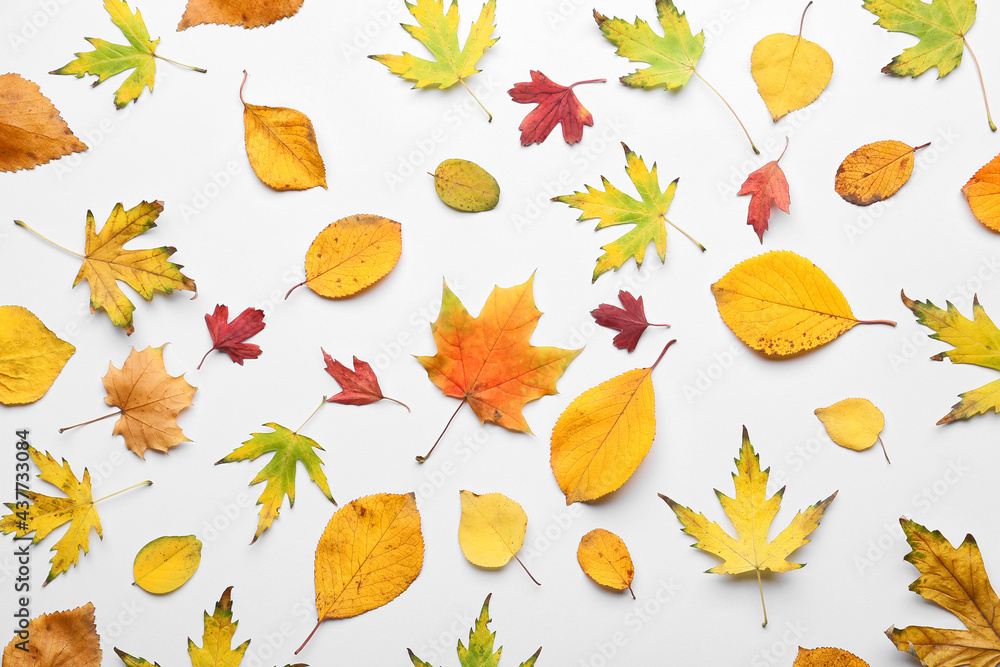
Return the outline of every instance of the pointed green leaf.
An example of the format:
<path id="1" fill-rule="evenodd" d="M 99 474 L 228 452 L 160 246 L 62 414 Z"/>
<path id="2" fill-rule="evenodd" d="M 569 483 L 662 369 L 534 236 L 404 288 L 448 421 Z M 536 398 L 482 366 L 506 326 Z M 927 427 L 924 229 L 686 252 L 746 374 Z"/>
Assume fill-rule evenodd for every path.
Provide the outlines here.
<path id="1" fill-rule="evenodd" d="M 880 18 L 875 23 L 891 32 L 904 32 L 918 37 L 920 41 L 914 46 L 906 49 L 883 68 L 883 72 L 891 75 L 916 77 L 933 67 L 938 68 L 938 78 L 945 76 L 961 63 L 965 42 L 965 36 L 975 22 L 977 6 L 974 0 L 934 0 L 927 2 L 920 0 L 864 0 L 864 7 Z"/>

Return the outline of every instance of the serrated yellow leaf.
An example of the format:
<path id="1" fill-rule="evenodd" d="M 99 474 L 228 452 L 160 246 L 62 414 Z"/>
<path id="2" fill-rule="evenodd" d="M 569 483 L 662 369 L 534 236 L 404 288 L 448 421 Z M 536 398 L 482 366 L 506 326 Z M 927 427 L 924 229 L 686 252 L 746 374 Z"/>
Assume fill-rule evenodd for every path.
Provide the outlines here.
<path id="1" fill-rule="evenodd" d="M 477 494 L 466 490 L 460 490 L 462 511 L 459 528 L 459 542 L 465 557 L 475 565 L 488 568 L 500 568 L 514 558 L 527 570 L 516 554 L 524 544 L 528 516 L 518 503 L 500 493 Z M 529 572 L 529 577 L 538 584 Z"/>
<path id="2" fill-rule="evenodd" d="M 874 445 L 885 425 L 884 415 L 870 400 L 862 398 L 847 398 L 825 408 L 818 408 L 814 412 L 824 425 L 832 441 L 843 447 L 857 451 L 868 449 Z"/>
<path id="3" fill-rule="evenodd" d="M 239 667 L 245 652 L 250 643 L 249 639 L 234 648 L 232 642 L 239 622 L 233 620 L 231 595 L 232 585 L 224 591 L 216 605 L 213 614 L 204 613 L 204 623 L 203 644 L 200 648 L 188 637 L 188 652 L 193 667 Z"/>
<path id="4" fill-rule="evenodd" d="M 888 324 L 895 327 L 895 322 L 881 320 L 867 321 L 855 319 L 843 294 L 824 272 L 807 259 L 789 251 L 774 251 L 742 261 L 712 286 L 720 315 L 729 328 L 748 346 L 770 356 L 783 356 L 795 354 L 824 345 L 859 324 Z"/>
<path id="5" fill-rule="evenodd" d="M 825 647 L 813 649 L 806 649 L 800 646 L 795 660 L 792 667 L 869 667 L 868 663 L 850 652 L 837 648 Z"/>
<path id="6" fill-rule="evenodd" d="M 150 593 L 161 594 L 172 592 L 188 581 L 200 565 L 202 543 L 195 535 L 187 536 L 166 536 L 158 538 L 148 543 L 137 553 L 133 566 L 133 575 L 135 584 Z"/>
<path id="7" fill-rule="evenodd" d="M 891 197 L 910 179 L 914 164 L 914 152 L 931 144 L 912 147 L 900 141 L 886 140 L 867 144 L 855 150 L 844 159 L 838 169 L 835 180 L 835 190 L 846 201 L 861 206 L 866 206 Z"/>
<path id="8" fill-rule="evenodd" d="M 495 208 L 499 201 L 500 189 L 496 179 L 478 164 L 464 159 L 449 159 L 440 163 L 434 173 L 436 193 L 445 204 L 457 210 L 469 212 L 481 212 Z"/>
<path id="9" fill-rule="evenodd" d="M 995 232 L 1000 232 L 1000 155 L 998 155 L 977 171 L 963 187 L 961 191 L 966 198 L 971 209 L 976 218 L 985 226 Z"/>
<path id="10" fill-rule="evenodd" d="M 89 603 L 71 610 L 43 614 L 27 621 L 26 626 L 21 626 L 17 618 L 14 622 L 20 632 L 13 637 L 4 649 L 2 659 L 3 667 L 95 667 L 100 665 L 102 653 L 95 620 L 95 609 L 93 603 Z"/>
<path id="11" fill-rule="evenodd" d="M 176 30 L 181 31 L 196 25 L 209 24 L 240 26 L 249 29 L 268 26 L 278 21 L 296 15 L 305 0 L 188 0 L 184 13 Z"/>
<path id="12" fill-rule="evenodd" d="M 41 398 L 48 390 L 75 351 L 75 347 L 69 343 L 61 340 L 32 313 L 22 306 L 0 306 L 0 403 L 7 405 L 20 405 L 34 402 Z"/>
<path id="13" fill-rule="evenodd" d="M 634 572 L 634 566 L 628 550 L 623 540 L 613 533 L 604 529 L 594 529 L 582 537 L 577 554 L 578 562 L 585 573 L 598 584 L 620 591 L 628 589 L 635 600 L 635 595 L 631 588 Z"/>
<path id="14" fill-rule="evenodd" d="M 89 148 L 74 135 L 52 102 L 42 94 L 38 85 L 16 73 L 0 74 L 0 172 L 9 172 L 33 168 L 76 152 L 84 151 Z"/>

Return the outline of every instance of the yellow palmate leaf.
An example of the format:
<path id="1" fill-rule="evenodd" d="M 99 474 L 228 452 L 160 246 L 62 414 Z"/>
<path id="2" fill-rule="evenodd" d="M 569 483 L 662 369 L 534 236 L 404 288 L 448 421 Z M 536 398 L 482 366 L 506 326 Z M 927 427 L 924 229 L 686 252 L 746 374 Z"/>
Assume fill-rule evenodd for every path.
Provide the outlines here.
<path id="1" fill-rule="evenodd" d="M 518 503 L 500 493 L 477 494 L 466 490 L 460 490 L 462 511 L 459 528 L 459 542 L 464 555 L 471 562 L 479 567 L 496 568 L 504 566 L 513 558 L 517 559 L 534 582 L 539 584 L 516 555 L 523 545 L 527 523 L 527 515 Z"/>
<path id="2" fill-rule="evenodd" d="M 334 514 L 319 540 L 315 557 L 316 608 L 319 617 L 316 626 L 295 653 L 299 653 L 324 620 L 352 617 L 387 604 L 404 592 L 417 577 L 422 567 L 424 548 L 420 519 L 414 494 L 391 494 L 381 493 L 360 498 L 349 503 Z"/>
<path id="3" fill-rule="evenodd" d="M 32 619 L 9 642 L 3 652 L 3 667 L 95 667 L 101 664 L 100 638 L 97 632 L 94 605 L 89 602 L 83 606 L 69 610 L 43 614 Z"/>
<path id="4" fill-rule="evenodd" d="M 872 447 L 876 441 L 881 442 L 880 435 L 885 425 L 884 415 L 870 400 L 862 398 L 847 398 L 825 408 L 818 408 L 814 412 L 824 425 L 832 441 L 843 447 L 857 451 L 861 451 Z"/>
<path id="5" fill-rule="evenodd" d="M 729 328 L 748 346 L 769 356 L 783 356 L 795 354 L 824 345 L 859 324 L 887 324 L 895 327 L 895 322 L 884 320 L 864 321 L 855 318 L 844 295 L 825 273 L 807 259 L 789 251 L 774 251 L 742 261 L 712 286 L 720 315 Z"/>
<path id="6" fill-rule="evenodd" d="M 286 297 L 299 286 L 306 285 L 317 294 L 329 298 L 341 298 L 351 296 L 379 281 L 395 267 L 401 255 L 402 245 L 401 224 L 383 217 L 369 214 L 358 214 L 343 218 L 332 223 L 319 233 L 308 250 L 305 261 L 306 280 L 294 286 L 286 293 Z"/>
<path id="7" fill-rule="evenodd" d="M 231 593 L 231 585 L 223 593 L 216 605 L 213 614 L 204 613 L 204 623 L 203 644 L 200 648 L 188 637 L 188 652 L 193 667 L 239 667 L 245 652 L 250 643 L 249 639 L 234 648 L 232 642 L 239 622 L 233 620 Z"/>
<path id="8" fill-rule="evenodd" d="M 36 401 L 46 393 L 68 360 L 75 352 L 75 346 L 60 339 L 33 314 L 22 306 L 0 306 L 0 404 L 9 405 L 27 404 Z"/>
<path id="9" fill-rule="evenodd" d="M 914 164 L 914 152 L 931 144 L 912 147 L 900 141 L 887 140 L 867 144 L 855 150 L 844 159 L 838 169 L 835 180 L 835 190 L 846 201 L 861 206 L 866 206 L 888 198 L 897 192 L 910 178 Z"/>
<path id="10" fill-rule="evenodd" d="M 623 540 L 618 536 L 604 529 L 594 529 L 583 536 L 578 548 L 577 557 L 581 567 L 586 574 L 597 583 L 619 591 L 628 589 L 634 600 L 635 595 L 631 587 L 634 574 L 634 566 L 628 550 Z"/>
<path id="11" fill-rule="evenodd" d="M 816 43 L 802 38 L 802 26 L 805 16 L 804 9 L 798 35 L 774 34 L 765 37 L 756 44 L 751 55 L 751 72 L 758 86 L 758 90 L 775 122 L 792 111 L 803 108 L 816 100 L 830 82 L 833 72 L 833 62 L 828 52 Z"/>
<path id="12" fill-rule="evenodd" d="M 768 540 L 769 528 L 779 510 L 784 491 L 784 486 L 769 498 L 765 495 L 770 468 L 761 471 L 758 457 L 751 445 L 746 427 L 744 427 L 740 455 L 736 460 L 737 472 L 734 476 L 735 494 L 732 498 L 715 491 L 725 513 L 735 527 L 736 537 L 729 535 L 719 524 L 663 495 L 659 494 L 675 513 L 684 527 L 682 531 L 697 539 L 694 546 L 722 559 L 723 563 L 707 570 L 709 574 L 738 574 L 755 571 L 760 585 L 760 571 L 770 571 L 778 573 L 800 568 L 804 565 L 786 560 L 793 551 L 809 542 L 807 538 L 816 528 L 826 509 L 836 496 L 837 492 L 803 511 L 798 512 L 787 527 L 772 540 Z M 767 624 L 766 608 L 763 625 Z M 763 607 L 763 593 L 761 584 L 761 599 Z"/>
<path id="13" fill-rule="evenodd" d="M 293 109 L 282 107 L 270 107 L 247 104 L 243 98 L 243 85 L 240 86 L 240 99 L 244 106 L 245 142 L 249 161 L 259 179 L 271 188 L 281 191 L 309 189 L 318 186 L 327 187 L 325 168 L 311 121 L 305 114 Z M 243 84 L 247 81 L 245 70 Z"/>
<path id="14" fill-rule="evenodd" d="M 635 471 L 650 449 L 655 433 L 654 394 L 651 373 L 674 340 L 670 340 L 652 367 L 628 371 L 584 392 L 572 401 L 557 421 L 551 437 L 550 462 L 555 477 L 566 497 L 566 504 L 597 499 L 619 488 Z"/>
<path id="15" fill-rule="evenodd" d="M 172 592 L 188 581 L 198 568 L 201 558 L 202 542 L 193 535 L 187 536 L 167 536 L 158 538 L 148 543 L 138 552 L 133 565 L 133 575 L 135 584 L 150 593 L 161 594 Z"/>
<path id="16" fill-rule="evenodd" d="M 798 653 L 792 667 L 869 667 L 868 663 L 855 655 L 843 649 L 827 647 L 812 649 L 799 648 Z"/>
<path id="17" fill-rule="evenodd" d="M 978 170 L 962 188 L 962 193 L 966 198 L 975 217 L 985 226 L 995 232 L 1000 232 L 1000 155 L 997 155 L 988 163 Z"/>

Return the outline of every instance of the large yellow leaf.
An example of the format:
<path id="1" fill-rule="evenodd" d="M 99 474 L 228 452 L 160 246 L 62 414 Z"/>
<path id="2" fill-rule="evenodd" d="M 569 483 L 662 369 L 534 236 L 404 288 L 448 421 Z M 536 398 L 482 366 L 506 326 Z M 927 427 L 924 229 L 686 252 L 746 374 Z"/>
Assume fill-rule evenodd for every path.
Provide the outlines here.
<path id="1" fill-rule="evenodd" d="M 133 575 L 135 584 L 150 593 L 161 594 L 172 592 L 188 581 L 198 568 L 201 558 L 202 542 L 193 535 L 187 536 L 166 536 L 155 539 L 140 549 L 133 563 Z"/>
<path id="2" fill-rule="evenodd" d="M 748 346 L 770 356 L 783 356 L 795 354 L 818 347 L 835 339 L 858 324 L 887 324 L 895 327 L 895 322 L 883 320 L 866 321 L 855 318 L 845 297 L 825 273 L 805 258 L 789 251 L 774 251 L 742 261 L 712 286 L 720 314 L 729 328 Z"/>
<path id="3" fill-rule="evenodd" d="M 881 442 L 880 434 L 885 425 L 884 414 L 870 400 L 862 398 L 847 398 L 827 407 L 816 409 L 814 412 L 824 425 L 831 440 L 840 446 L 857 451 L 861 451 L 872 447 L 876 441 Z M 884 443 L 882 451 L 885 455 Z"/>
<path id="4" fill-rule="evenodd" d="M 471 562 L 479 567 L 496 568 L 504 566 L 513 558 L 517 560 L 536 584 L 539 584 L 516 555 L 523 545 L 527 523 L 527 515 L 518 503 L 500 493 L 477 494 L 466 490 L 460 490 L 462 511 L 459 528 L 459 542 L 464 555 Z"/>
<path id="5" fill-rule="evenodd" d="M 574 399 L 562 414 L 553 429 L 550 452 L 550 464 L 568 505 L 574 502 L 595 500 L 619 488 L 635 471 L 650 449 L 655 433 L 655 416 L 654 395 L 651 373 L 674 340 L 670 340 L 652 367 L 629 371 L 588 390 Z"/>
<path id="6" fill-rule="evenodd" d="M 914 147 L 899 141 L 887 140 L 867 144 L 855 150 L 845 158 L 839 167 L 835 179 L 835 189 L 842 198 L 851 203 L 861 206 L 866 206 L 888 198 L 897 192 L 910 178 L 914 164 L 914 152 L 929 145 L 929 143 Z"/>
<path id="7" fill-rule="evenodd" d="M 0 306 L 0 404 L 9 405 L 27 404 L 36 401 L 46 393 L 68 360 L 75 352 L 75 346 L 60 339 L 33 314 L 22 306 Z"/>
<path id="8" fill-rule="evenodd" d="M 30 620 L 27 627 L 7 644 L 3 653 L 3 667 L 98 667 L 101 663 L 100 637 L 97 632 L 94 605 L 89 602 L 83 606 L 69 610 L 43 614 Z"/>
<path id="9" fill-rule="evenodd" d="M 0 172 L 17 171 L 21 169 L 30 169 L 74 152 L 85 151 L 88 147 L 77 139 L 50 100 L 43 95 L 38 85 L 14 73 L 0 75 Z"/>
<path id="10" fill-rule="evenodd" d="M 390 494 L 382 493 L 353 500 L 335 513 L 327 525 L 318 543 L 315 560 L 316 607 L 319 618 L 314 629 L 295 653 L 300 652 L 324 620 L 352 617 L 387 604 L 404 592 L 415 579 L 422 568 L 424 548 L 420 519 L 414 494 Z"/>
<path id="11" fill-rule="evenodd" d="M 754 571 L 760 583 L 760 571 L 784 572 L 800 568 L 804 565 L 786 560 L 793 551 L 809 542 L 807 536 L 816 529 L 826 509 L 836 496 L 837 492 L 803 511 L 798 512 L 787 527 L 772 540 L 768 541 L 768 531 L 780 507 L 784 487 L 769 498 L 765 495 L 770 468 L 761 471 L 758 458 L 750 442 L 747 430 L 744 426 L 740 456 L 736 459 L 737 473 L 734 477 L 735 495 L 731 498 L 716 491 L 723 509 L 736 531 L 735 537 L 729 535 L 719 524 L 659 493 L 684 525 L 683 531 L 698 539 L 694 546 L 722 559 L 723 563 L 706 571 L 710 574 L 738 574 Z M 764 609 L 764 626 L 768 622 Z M 763 592 L 761 586 L 761 598 L 763 606 Z"/>
<path id="12" fill-rule="evenodd" d="M 812 649 L 806 649 L 800 646 L 795 660 L 792 667 L 869 667 L 868 663 L 855 655 L 843 649 L 827 647 Z"/>
<path id="13" fill-rule="evenodd" d="M 966 198 L 975 217 L 985 226 L 995 232 L 1000 232 L 1000 155 L 998 155 L 977 171 L 962 188 L 962 193 Z"/>
<path id="14" fill-rule="evenodd" d="M 634 565 L 626 545 L 620 537 L 609 531 L 598 528 L 589 532 L 582 537 L 577 554 L 578 561 L 586 574 L 597 583 L 619 591 L 628 589 L 634 600 L 635 595 L 631 587 L 634 574 Z"/>

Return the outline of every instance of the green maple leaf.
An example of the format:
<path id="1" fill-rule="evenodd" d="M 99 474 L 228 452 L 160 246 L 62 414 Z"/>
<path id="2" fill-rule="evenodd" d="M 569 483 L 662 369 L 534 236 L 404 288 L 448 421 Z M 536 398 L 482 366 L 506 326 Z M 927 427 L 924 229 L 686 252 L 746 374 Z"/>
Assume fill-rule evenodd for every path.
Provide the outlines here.
<path id="1" fill-rule="evenodd" d="M 257 530 L 251 543 L 252 545 L 278 516 L 284 497 L 288 496 L 290 508 L 294 506 L 295 496 L 295 481 L 297 462 L 303 463 L 311 479 L 331 502 L 336 503 L 331 494 L 326 477 L 321 467 L 323 462 L 313 449 L 324 450 L 321 446 L 310 438 L 301 435 L 275 423 L 268 423 L 264 425 L 274 430 L 270 433 L 252 433 L 251 439 L 215 464 L 255 459 L 267 453 L 273 452 L 274 456 L 249 484 L 253 485 L 266 481 L 266 485 L 257 502 L 261 507 Z"/>
<path id="2" fill-rule="evenodd" d="M 666 217 L 667 210 L 672 202 L 679 178 L 672 181 L 662 193 L 659 188 L 656 163 L 651 169 L 647 169 L 642 158 L 622 143 L 626 158 L 626 171 L 640 195 L 641 201 L 619 190 L 602 176 L 604 192 L 588 185 L 586 193 L 579 192 L 569 195 L 554 197 L 552 201 L 558 201 L 583 211 L 577 220 L 598 219 L 597 230 L 616 225 L 630 224 L 635 227 L 613 242 L 602 247 L 605 252 L 598 260 L 593 276 L 593 281 L 608 270 L 620 268 L 628 258 L 634 257 L 639 268 L 643 263 L 647 246 L 654 243 L 661 262 L 665 260 L 667 231 L 664 223 L 669 223 L 697 244 L 704 251 L 704 247 Z"/>
<path id="3" fill-rule="evenodd" d="M 491 621 L 488 610 L 491 594 L 486 598 L 479 617 L 470 632 L 467 649 L 459 639 L 457 650 L 461 667 L 498 667 L 502 648 L 493 649 L 496 634 L 488 629 L 488 625 Z M 414 667 L 434 667 L 429 663 L 425 662 L 415 656 L 411 649 L 407 650 Z M 521 663 L 520 667 L 533 667 L 541 651 L 541 646 L 531 657 Z"/>
<path id="4" fill-rule="evenodd" d="M 145 87 L 153 91 L 157 58 L 174 62 L 155 53 L 159 40 L 151 40 L 138 8 L 133 14 L 125 0 L 105 0 L 104 5 L 114 23 L 128 40 L 129 45 L 120 45 L 96 38 L 84 38 L 95 47 L 95 51 L 76 53 L 77 58 L 61 68 L 49 73 L 71 75 L 81 78 L 87 73 L 99 77 L 94 86 L 113 76 L 134 68 L 134 70 L 115 92 L 115 106 L 120 109 L 132 101 L 137 100 Z M 204 69 L 186 67 L 204 73 Z"/>

